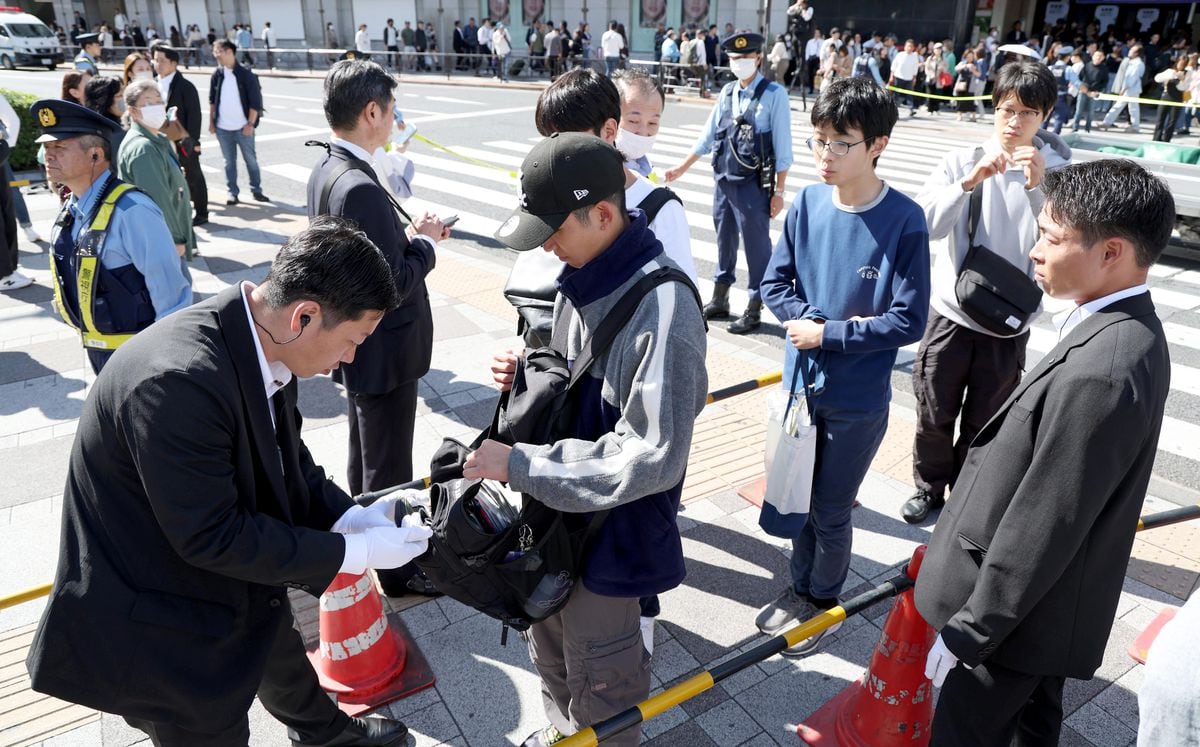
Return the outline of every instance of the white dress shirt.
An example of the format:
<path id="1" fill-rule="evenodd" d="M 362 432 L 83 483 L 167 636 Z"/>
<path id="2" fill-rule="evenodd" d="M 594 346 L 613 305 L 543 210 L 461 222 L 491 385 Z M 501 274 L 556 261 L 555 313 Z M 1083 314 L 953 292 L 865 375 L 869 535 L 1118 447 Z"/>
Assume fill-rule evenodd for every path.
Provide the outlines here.
<path id="1" fill-rule="evenodd" d="M 268 362 L 264 353 L 249 303 L 249 294 L 255 289 L 256 285 L 244 280 L 240 285 L 247 318 L 255 348 L 265 391 L 268 402 L 268 409 L 273 425 L 275 425 L 275 417 L 274 408 L 270 406 L 272 397 L 280 390 L 289 383 L 293 375 L 291 371 L 281 362 Z"/>
<path id="2" fill-rule="evenodd" d="M 1113 293 L 1077 306 L 1054 317 L 1055 323 L 1059 330 L 1058 340 L 1062 340 L 1068 333 L 1087 318 L 1114 303 L 1123 299 L 1149 292 L 1148 286 L 1143 283 Z"/>
<path id="3" fill-rule="evenodd" d="M 170 86 L 177 72 L 173 72 L 169 75 L 160 77 L 158 80 L 158 88 L 161 95 L 165 104 L 166 100 L 167 102 Z"/>

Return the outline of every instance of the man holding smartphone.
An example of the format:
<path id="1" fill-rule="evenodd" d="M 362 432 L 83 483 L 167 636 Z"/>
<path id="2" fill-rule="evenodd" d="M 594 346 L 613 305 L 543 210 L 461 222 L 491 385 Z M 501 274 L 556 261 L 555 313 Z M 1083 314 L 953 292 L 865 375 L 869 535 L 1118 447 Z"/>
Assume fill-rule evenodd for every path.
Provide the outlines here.
<path id="1" fill-rule="evenodd" d="M 333 379 L 347 388 L 349 431 L 348 482 L 352 495 L 389 487 L 412 480 L 412 449 L 419 378 L 428 371 L 432 352 L 433 325 L 425 277 L 434 267 L 437 242 L 450 236 L 449 228 L 435 216 L 424 213 L 405 227 L 402 209 L 371 167 L 372 154 L 387 142 L 397 118 L 394 90 L 397 82 L 377 63 L 361 60 L 346 60 L 333 64 L 325 82 L 324 110 L 332 132 L 327 155 L 318 160 L 308 181 L 308 216 L 334 215 L 353 221 L 381 250 L 392 268 L 402 303 L 384 316 L 376 332 L 358 348 L 353 361 L 338 367 Z M 406 566 L 380 575 L 381 585 L 388 596 L 400 596 L 411 592 L 437 594 L 415 568 Z"/>
<path id="2" fill-rule="evenodd" d="M 180 55 L 177 49 L 164 45 L 156 45 L 153 52 L 153 64 L 158 77 L 158 88 L 168 108 L 168 121 L 178 122 L 186 131 L 186 137 L 176 142 L 176 150 L 191 196 L 194 209 L 193 226 L 205 225 L 208 221 L 208 193 L 206 181 L 200 166 L 201 108 L 200 100 L 196 87 L 182 75 L 177 73 Z"/>

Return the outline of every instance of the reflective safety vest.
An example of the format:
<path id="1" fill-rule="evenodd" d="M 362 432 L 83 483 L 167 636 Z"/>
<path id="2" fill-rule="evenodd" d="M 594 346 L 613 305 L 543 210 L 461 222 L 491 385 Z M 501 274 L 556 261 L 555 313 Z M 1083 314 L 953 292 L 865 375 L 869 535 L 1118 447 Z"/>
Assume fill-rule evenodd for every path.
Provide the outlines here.
<path id="1" fill-rule="evenodd" d="M 114 184 L 108 188 L 90 222 L 73 243 L 70 236 L 73 221 L 59 217 L 60 232 L 51 255 L 55 307 L 64 321 L 80 332 L 84 346 L 92 349 L 112 351 L 154 322 L 155 313 L 143 275 L 131 264 L 110 271 L 99 262 L 111 224 L 115 206 L 119 198 L 136 187 L 114 179 Z"/>

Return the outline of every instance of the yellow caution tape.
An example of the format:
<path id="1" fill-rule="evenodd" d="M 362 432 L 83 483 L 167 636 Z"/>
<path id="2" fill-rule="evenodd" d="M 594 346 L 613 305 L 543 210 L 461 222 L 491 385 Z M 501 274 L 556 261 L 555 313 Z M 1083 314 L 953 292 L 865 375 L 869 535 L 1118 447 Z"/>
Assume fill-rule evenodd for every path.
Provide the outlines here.
<path id="1" fill-rule="evenodd" d="M 949 101 L 969 101 L 990 100 L 991 96 L 986 95 L 974 96 L 948 96 L 918 92 L 889 85 L 886 89 L 896 92 L 926 98 Z"/>
<path id="2" fill-rule="evenodd" d="M 1192 102 L 1179 102 L 1167 100 L 1143 98 L 1139 97 L 1121 96 L 1113 94 L 1102 93 L 1097 98 L 1101 100 L 1112 101 L 1135 102 L 1144 104 L 1162 106 L 1187 107 L 1192 105 Z"/>
<path id="3" fill-rule="evenodd" d="M 466 162 L 506 173 L 510 178 L 517 179 L 518 175 L 516 171 L 509 170 L 491 163 L 459 153 L 426 137 L 419 133 L 415 133 L 413 137 L 437 149 Z"/>

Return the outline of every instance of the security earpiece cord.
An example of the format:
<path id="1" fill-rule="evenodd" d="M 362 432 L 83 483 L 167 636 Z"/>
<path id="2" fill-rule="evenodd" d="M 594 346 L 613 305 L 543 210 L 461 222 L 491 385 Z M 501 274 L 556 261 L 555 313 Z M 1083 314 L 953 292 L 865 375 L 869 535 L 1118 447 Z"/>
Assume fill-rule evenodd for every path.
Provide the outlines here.
<path id="1" fill-rule="evenodd" d="M 307 315 L 301 315 L 301 329 L 294 337 L 288 340 L 281 342 L 275 339 L 270 331 L 255 319 L 254 324 L 265 332 L 273 344 L 282 346 L 295 341 L 301 336 L 310 319 Z"/>

